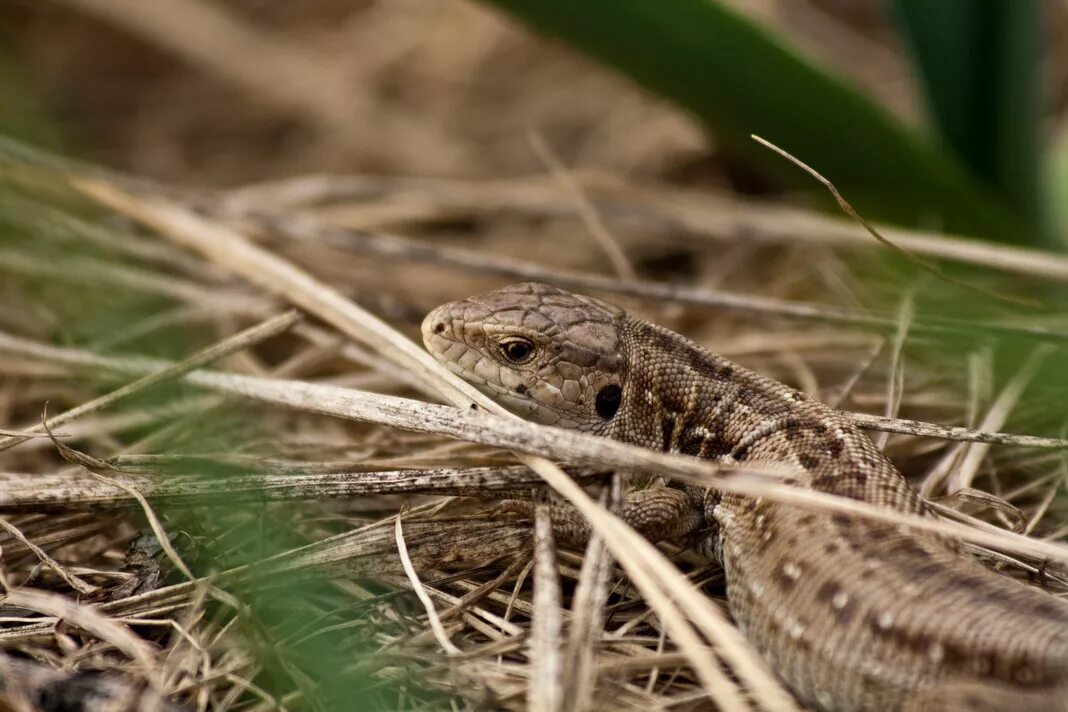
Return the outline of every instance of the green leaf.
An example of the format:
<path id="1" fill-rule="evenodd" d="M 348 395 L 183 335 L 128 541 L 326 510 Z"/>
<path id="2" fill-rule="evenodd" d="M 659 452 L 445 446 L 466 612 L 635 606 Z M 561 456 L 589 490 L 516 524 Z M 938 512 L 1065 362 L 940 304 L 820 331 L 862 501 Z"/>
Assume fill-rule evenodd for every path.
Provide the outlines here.
<path id="1" fill-rule="evenodd" d="M 948 153 L 927 143 L 846 82 L 808 62 L 764 28 L 712 0 L 488 0 L 547 33 L 557 36 L 614 66 L 649 89 L 683 106 L 711 129 L 720 141 L 745 155 L 758 168 L 793 185 L 820 190 L 807 175 L 748 139 L 755 132 L 785 149 L 826 175 L 868 217 L 1017 240 L 1028 225 L 990 191 L 982 189 Z"/>
<path id="2" fill-rule="evenodd" d="M 1041 9 L 1037 0 L 896 0 L 895 8 L 924 86 L 932 122 L 944 144 L 958 156 L 974 177 L 1001 196 L 1037 233 L 1045 228 L 1046 196 L 1043 192 L 1041 133 L 1043 98 L 1041 71 Z"/>

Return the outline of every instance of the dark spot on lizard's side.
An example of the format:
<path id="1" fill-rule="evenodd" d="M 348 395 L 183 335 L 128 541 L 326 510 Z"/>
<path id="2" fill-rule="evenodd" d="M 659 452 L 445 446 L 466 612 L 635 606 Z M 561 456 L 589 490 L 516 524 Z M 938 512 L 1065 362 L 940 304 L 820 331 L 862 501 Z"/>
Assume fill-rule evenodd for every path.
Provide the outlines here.
<path id="1" fill-rule="evenodd" d="M 774 580 L 782 591 L 787 592 L 792 590 L 796 584 L 796 579 L 787 574 L 784 567 L 780 566 L 775 569 Z"/>
<path id="2" fill-rule="evenodd" d="M 836 437 L 831 437 L 826 442 L 826 450 L 832 458 L 836 458 L 841 455 L 843 448 L 843 442 Z"/>
<path id="3" fill-rule="evenodd" d="M 891 550 L 895 553 L 909 558 L 913 561 L 928 560 L 931 554 L 911 537 L 906 537 L 899 540 L 893 544 Z"/>
<path id="4" fill-rule="evenodd" d="M 1011 676 L 1014 680 L 1025 683 L 1033 681 L 1038 676 L 1035 670 L 1028 660 L 1023 660 L 1013 667 Z"/>
<path id="5" fill-rule="evenodd" d="M 803 453 L 798 456 L 798 460 L 801 466 L 809 470 L 813 470 L 819 465 L 821 460 L 818 456 L 808 453 Z M 813 481 L 813 486 L 818 489 L 820 488 L 818 481 L 826 479 L 824 476 Z"/>
<path id="6" fill-rule="evenodd" d="M 830 603 L 842 590 L 839 584 L 833 581 L 825 581 L 817 591 L 816 595 L 818 599 L 824 602 Z"/>
<path id="7" fill-rule="evenodd" d="M 703 439 L 701 450 L 698 456 L 707 459 L 717 459 L 729 453 L 732 449 L 730 445 L 717 435 Z"/>
<path id="8" fill-rule="evenodd" d="M 869 616 L 867 621 L 874 636 L 881 638 L 898 648 L 908 650 L 918 657 L 929 657 L 933 648 L 938 648 L 938 660 L 930 662 L 945 670 L 962 670 L 971 666 L 977 658 L 970 656 L 958 646 L 946 641 L 938 640 L 928 633 L 917 631 L 911 631 L 907 628 L 894 625 L 892 621 L 880 621 L 879 616 L 873 613 Z M 997 661 L 993 656 L 986 656 L 986 667 L 993 672 Z"/>
<path id="9" fill-rule="evenodd" d="M 823 474 L 813 478 L 811 482 L 812 488 L 818 491 L 830 491 L 835 490 L 840 479 L 840 475 L 832 473 L 830 474 Z M 799 460 L 806 456 L 799 456 Z M 805 466 L 809 469 L 813 469 L 813 467 Z M 817 458 L 816 463 L 820 462 Z"/>
<path id="10" fill-rule="evenodd" d="M 935 560 L 926 560 L 928 561 L 917 563 L 911 572 L 914 579 L 921 580 L 927 577 L 935 576 L 946 567 L 943 562 Z M 960 588 L 959 584 L 955 581 L 953 588 Z"/>
<path id="11" fill-rule="evenodd" d="M 675 417 L 675 414 L 686 412 L 690 406 L 687 393 L 684 389 L 676 388 L 662 389 L 658 394 L 664 411 L 672 415 L 669 417 Z"/>
<path id="12" fill-rule="evenodd" d="M 811 639 L 806 636 L 800 636 L 802 637 L 792 639 L 793 644 L 800 652 L 807 652 L 811 650 L 813 644 Z"/>
<path id="13" fill-rule="evenodd" d="M 702 452 L 705 441 L 704 437 L 690 434 L 685 430 L 680 442 L 679 450 L 683 454 L 694 456 L 700 456 Z"/>
<path id="14" fill-rule="evenodd" d="M 863 492 L 868 480 L 867 475 L 860 473 L 847 473 L 839 474 L 831 473 L 814 477 L 811 483 L 812 488 L 821 491 L 831 492 L 841 495 L 859 499 L 863 499 Z M 799 456 L 799 460 L 803 466 L 810 470 L 814 468 L 805 464 L 804 456 Z"/>
<path id="15" fill-rule="evenodd" d="M 676 421 L 674 416 L 662 418 L 660 423 L 662 436 L 662 450 L 666 452 L 670 451 L 673 443 L 673 439 Z"/>
<path id="16" fill-rule="evenodd" d="M 749 406 L 752 404 L 755 394 L 751 389 L 743 388 L 738 390 L 734 397 L 733 401 L 739 404 Z"/>
<path id="17" fill-rule="evenodd" d="M 622 388 L 617 384 L 610 384 L 600 389 L 595 397 L 595 410 L 600 417 L 606 420 L 610 419 L 617 413 L 622 401 Z"/>
<path id="18" fill-rule="evenodd" d="M 840 606 L 834 606 L 832 601 L 832 609 L 839 625 L 846 625 L 853 621 L 857 612 L 857 607 L 852 595 Z"/>
<path id="19" fill-rule="evenodd" d="M 649 333 L 652 348 L 654 348 L 671 352 L 679 352 L 679 345 L 676 339 L 672 337 L 669 333 L 658 329 L 653 329 Z"/>
<path id="20" fill-rule="evenodd" d="M 1052 600 L 1040 602 L 1032 608 L 1033 614 L 1053 620 L 1068 625 L 1068 605 L 1058 604 Z"/>
<path id="21" fill-rule="evenodd" d="M 959 646 L 945 642 L 940 642 L 942 653 L 941 666 L 946 669 L 959 669 L 967 664 L 969 660 L 969 656 Z"/>

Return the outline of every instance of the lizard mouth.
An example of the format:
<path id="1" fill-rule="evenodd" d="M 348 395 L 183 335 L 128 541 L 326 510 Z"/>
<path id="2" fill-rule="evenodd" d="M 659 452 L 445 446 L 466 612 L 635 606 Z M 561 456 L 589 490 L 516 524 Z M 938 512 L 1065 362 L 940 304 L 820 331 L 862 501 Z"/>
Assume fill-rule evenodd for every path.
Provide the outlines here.
<path id="1" fill-rule="evenodd" d="M 458 364 L 450 360 L 428 346 L 433 356 L 449 370 L 457 375 L 486 395 L 504 406 L 513 413 L 525 418 L 546 424 L 554 424 L 558 418 L 553 418 L 546 410 L 529 397 L 515 393 L 501 385 L 490 382 L 466 370 Z"/>
<path id="2" fill-rule="evenodd" d="M 424 345 L 428 352 L 451 372 L 459 376 L 485 394 L 519 416 L 545 423 L 554 421 L 544 409 L 530 397 L 518 394 L 499 384 L 493 383 L 462 366 L 457 358 L 463 351 L 473 348 L 454 338 L 457 331 L 456 321 L 450 313 L 449 305 L 444 305 L 432 311 L 423 319 L 421 329 Z"/>

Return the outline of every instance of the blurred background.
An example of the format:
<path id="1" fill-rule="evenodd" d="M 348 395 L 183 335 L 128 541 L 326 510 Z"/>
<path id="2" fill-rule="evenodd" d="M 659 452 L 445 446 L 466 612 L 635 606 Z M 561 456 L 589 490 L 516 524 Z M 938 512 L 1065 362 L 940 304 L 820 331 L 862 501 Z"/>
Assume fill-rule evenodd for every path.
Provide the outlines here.
<path id="1" fill-rule="evenodd" d="M 0 125 L 4 130 L 110 166 L 167 181 L 220 186 L 321 171 L 488 178 L 514 176 L 546 170 L 526 136 L 536 130 L 564 165 L 757 195 L 790 190 L 816 192 L 813 181 L 747 139 L 756 132 L 813 165 L 875 217 L 1031 244 L 1064 244 L 1065 229 L 1056 212 L 1067 193 L 1068 5 L 1062 0 L 945 0 L 759 0 L 643 2 L 499 2 L 314 0 L 303 2 L 179 0 L 6 0 L 0 4 Z"/>

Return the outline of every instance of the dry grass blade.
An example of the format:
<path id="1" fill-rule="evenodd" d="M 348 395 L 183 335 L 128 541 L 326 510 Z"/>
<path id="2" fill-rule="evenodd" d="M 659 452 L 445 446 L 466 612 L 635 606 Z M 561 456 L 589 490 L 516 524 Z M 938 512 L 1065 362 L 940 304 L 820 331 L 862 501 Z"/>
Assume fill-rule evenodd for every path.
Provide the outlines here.
<path id="1" fill-rule="evenodd" d="M 4 429 L 0 429 L 0 436 L 11 438 L 27 439 L 40 438 L 47 438 L 51 437 L 47 433 L 41 432 L 33 432 L 32 430 L 22 431 Z M 64 433 L 55 433 L 52 437 L 69 437 L 69 435 Z"/>
<path id="2" fill-rule="evenodd" d="M 72 177 L 72 185 L 90 197 L 157 230 L 182 245 L 200 253 L 269 292 L 277 293 L 311 313 L 324 319 L 349 336 L 392 358 L 421 380 L 444 391 L 443 395 L 467 404 L 485 399 L 472 387 L 456 378 L 439 384 L 442 369 L 432 357 L 380 320 L 285 260 L 255 246 L 227 227 L 203 219 L 184 207 L 160 198 L 140 198 L 113 185 L 96 180 Z"/>
<path id="3" fill-rule="evenodd" d="M 894 419 L 898 413 L 903 395 L 904 385 L 904 364 L 903 351 L 913 319 L 913 295 L 910 290 L 902 301 L 898 316 L 898 325 L 892 343 L 887 392 L 885 415 L 887 419 Z M 884 449 L 888 440 L 888 433 L 882 432 L 874 439 L 880 449 Z"/>
<path id="4" fill-rule="evenodd" d="M 1033 352 L 1005 387 L 991 406 L 979 427 L 984 430 L 997 429 L 1003 425 L 1009 414 L 1018 402 L 1024 391 L 1028 387 L 1042 365 L 1051 354 L 1051 350 L 1040 347 Z M 946 489 L 951 493 L 971 486 L 981 464 L 989 451 L 989 444 L 976 444 L 970 446 L 954 472 L 949 479 Z"/>
<path id="5" fill-rule="evenodd" d="M 531 660 L 531 673 L 527 696 L 527 707 L 532 712 L 558 712 L 563 709 L 563 665 L 561 645 L 562 629 L 561 594 L 557 571 L 556 546 L 553 537 L 549 504 L 537 503 L 534 509 L 534 588 L 532 626 L 529 641 L 529 656 Z"/>
<path id="6" fill-rule="evenodd" d="M 932 423 L 860 413 L 851 412 L 846 414 L 854 424 L 864 429 L 939 439 L 1015 446 L 1020 447 L 1059 450 L 1068 450 L 1068 440 L 1063 439 L 996 432 L 959 426 L 949 426 Z"/>
<path id="7" fill-rule="evenodd" d="M 448 655 L 457 655 L 462 652 L 450 641 L 433 604 L 417 574 L 412 564 L 404 538 L 401 517 L 397 516 L 395 520 L 395 538 L 398 551 L 404 571 L 426 612 L 431 629 L 440 646 Z"/>
<path id="8" fill-rule="evenodd" d="M 0 527 L 25 546 L 39 559 L 41 563 L 50 568 L 66 582 L 73 589 L 84 596 L 97 592 L 98 588 L 82 579 L 48 555 L 43 549 L 31 541 L 15 526 L 4 519 L 0 517 Z"/>
<path id="9" fill-rule="evenodd" d="M 95 511 L 131 505 L 130 488 L 155 502 L 171 505 L 198 505 L 222 500 L 230 502 L 285 500 L 324 500 L 361 497 L 379 494 L 426 494 L 473 497 L 511 496 L 544 483 L 525 466 L 380 470 L 353 472 L 305 473 L 288 467 L 272 473 L 266 462 L 262 467 L 269 472 L 213 478 L 182 474 L 163 478 L 151 476 L 151 466 L 146 474 L 115 473 L 108 480 L 87 478 L 78 470 L 33 476 L 35 487 L 25 487 L 28 474 L 0 472 L 0 511 L 41 511 L 91 508 Z M 580 481 L 599 474 L 592 470 L 568 468 L 568 474 Z M 137 459 L 121 458 L 109 462 L 121 468 L 136 467 Z M 187 463 L 190 470 L 211 461 L 194 458 Z M 253 463 L 248 463 L 249 468 L 260 469 Z M 180 467 L 182 460 L 170 463 Z"/>
<path id="10" fill-rule="evenodd" d="M 576 712 L 584 712 L 594 707 L 594 694 L 596 686 L 596 652 L 604 622 L 604 611 L 612 567 L 612 560 L 600 535 L 593 535 L 587 545 L 571 611 L 572 625 L 567 641 L 564 658 L 564 687 L 565 699 Z M 618 491 L 619 477 L 613 479 L 613 491 Z"/>

